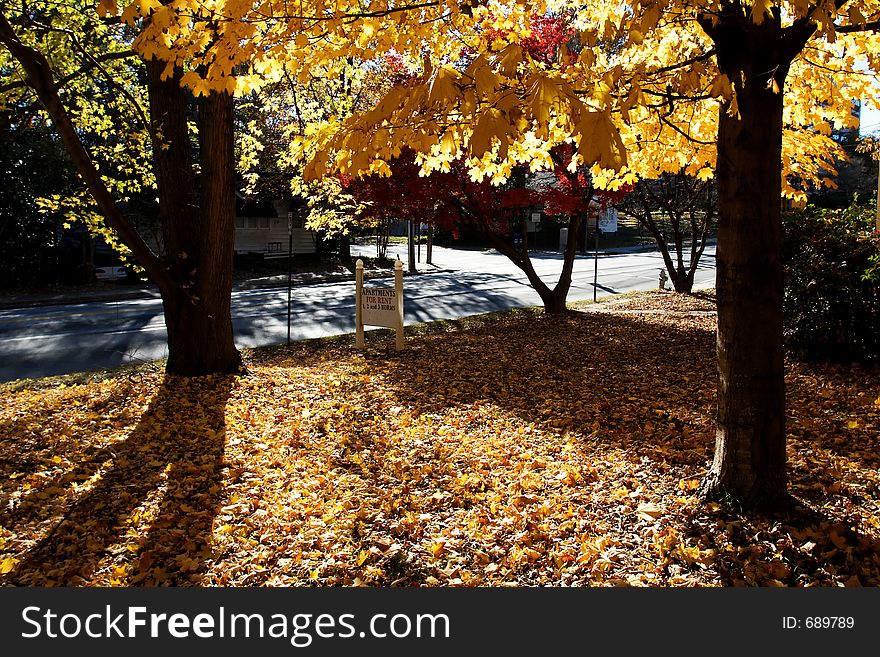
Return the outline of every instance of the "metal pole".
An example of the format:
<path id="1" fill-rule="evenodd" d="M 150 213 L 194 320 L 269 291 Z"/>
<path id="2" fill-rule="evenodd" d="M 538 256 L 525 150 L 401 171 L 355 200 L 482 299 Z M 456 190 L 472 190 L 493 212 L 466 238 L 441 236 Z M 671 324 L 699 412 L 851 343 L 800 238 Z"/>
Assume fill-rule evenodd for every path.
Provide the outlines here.
<path id="1" fill-rule="evenodd" d="M 880 233 L 880 152 L 878 152 L 878 175 L 877 196 L 876 219 L 875 228 L 876 232 Z"/>
<path id="2" fill-rule="evenodd" d="M 593 284 L 594 288 L 593 301 L 597 302 L 597 290 L 598 284 L 597 280 L 598 272 L 599 237 L 598 217 L 596 218 L 595 237 L 594 271 L 594 280 Z"/>
<path id="3" fill-rule="evenodd" d="M 287 216 L 288 222 L 288 269 L 287 292 L 287 346 L 291 346 L 291 299 L 292 277 L 292 260 L 293 256 L 292 243 L 292 212 L 288 212 Z"/>
<path id="4" fill-rule="evenodd" d="M 407 223 L 408 261 L 408 271 L 413 274 L 417 271 L 415 259 L 416 253 L 414 239 L 414 232 L 413 221 L 411 218 Z"/>

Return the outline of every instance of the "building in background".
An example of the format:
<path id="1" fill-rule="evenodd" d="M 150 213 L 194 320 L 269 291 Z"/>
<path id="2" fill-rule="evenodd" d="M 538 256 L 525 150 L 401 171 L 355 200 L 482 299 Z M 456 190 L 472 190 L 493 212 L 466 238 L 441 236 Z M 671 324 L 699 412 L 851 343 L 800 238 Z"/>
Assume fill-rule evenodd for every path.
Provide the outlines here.
<path id="1" fill-rule="evenodd" d="M 251 200 L 237 194 L 235 226 L 235 255 L 260 255 L 264 258 L 283 257 L 288 256 L 288 213 L 291 213 L 293 245 L 293 255 L 316 254 L 316 233 L 304 227 L 304 213 L 301 207 L 286 199 L 270 200 Z"/>

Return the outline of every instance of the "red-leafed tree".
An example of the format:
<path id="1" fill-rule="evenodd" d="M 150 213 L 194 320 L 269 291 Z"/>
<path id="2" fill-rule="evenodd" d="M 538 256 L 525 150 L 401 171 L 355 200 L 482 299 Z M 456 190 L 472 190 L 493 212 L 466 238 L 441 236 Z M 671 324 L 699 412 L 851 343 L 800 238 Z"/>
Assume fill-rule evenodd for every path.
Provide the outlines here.
<path id="1" fill-rule="evenodd" d="M 452 195 L 451 219 L 476 225 L 495 248 L 505 255 L 525 273 L 530 283 L 541 297 L 546 313 L 565 313 L 567 297 L 571 286 L 577 243 L 577 236 L 588 217 L 596 215 L 598 211 L 621 200 L 625 192 L 596 191 L 589 175 L 581 166 L 571 171 L 568 166 L 573 154 L 572 146 L 564 145 L 552 151 L 554 170 L 531 177 L 523 170 L 515 171 L 505 188 L 499 190 L 485 182 L 473 183 L 467 175 L 457 175 L 456 180 L 460 185 L 458 194 Z M 541 208 L 544 214 L 556 217 L 558 222 L 567 224 L 568 236 L 563 253 L 562 268 L 555 285 L 551 288 L 538 275 L 529 256 L 527 227 L 524 217 L 531 208 Z M 511 228 L 517 228 L 521 231 L 521 239 L 514 242 L 508 238 Z M 497 220 L 499 210 L 507 225 Z"/>
<path id="2" fill-rule="evenodd" d="M 391 176 L 372 175 L 353 179 L 348 178 L 343 181 L 345 191 L 362 203 L 361 208 L 354 218 L 357 223 L 386 226 L 395 221 L 407 221 L 432 224 L 438 207 L 441 202 L 440 197 L 433 188 L 439 178 L 443 178 L 445 174 L 437 174 L 427 178 L 420 175 L 420 168 L 412 151 L 405 151 L 401 156 L 393 161 Z M 385 255 L 380 249 L 380 257 Z"/>
<path id="3" fill-rule="evenodd" d="M 387 177 L 373 175 L 351 181 L 347 191 L 363 202 L 368 202 L 366 213 L 432 223 L 456 233 L 464 224 L 473 227 L 495 248 L 522 270 L 541 298 L 546 313 L 564 313 L 571 283 L 577 243 L 576 236 L 586 218 L 604 205 L 615 202 L 620 193 L 602 192 L 596 194 L 588 174 L 580 167 L 573 171 L 567 169 L 573 154 L 571 146 L 562 146 L 553 151 L 554 171 L 531 175 L 521 168 L 516 169 L 505 185 L 495 186 L 484 180 L 479 182 L 472 180 L 463 161 L 456 161 L 449 172 L 435 172 L 428 176 L 423 176 L 412 152 L 406 151 L 391 163 L 391 175 Z M 531 210 L 540 209 L 567 225 L 570 237 L 565 244 L 561 274 L 552 288 L 537 274 L 530 258 L 526 217 Z M 515 240 L 515 233 L 522 237 Z"/>
<path id="4" fill-rule="evenodd" d="M 577 242 L 576 237 L 585 219 L 598 205 L 594 198 L 594 187 L 584 171 L 569 172 L 566 165 L 571 159 L 571 148 L 560 148 L 553 152 L 555 167 L 553 172 L 530 177 L 523 168 L 517 169 L 504 187 L 495 187 L 485 181 L 473 182 L 462 167 L 455 168 L 451 176 L 454 187 L 448 195 L 444 209 L 445 220 L 454 224 L 466 223 L 476 227 L 492 246 L 505 255 L 524 273 L 541 298 L 546 313 L 560 313 L 566 311 L 566 301 L 571 285 Z M 565 244 L 561 273 L 552 288 L 542 280 L 535 270 L 529 254 L 528 233 L 525 218 L 533 208 L 542 208 L 545 214 L 556 216 L 558 221 L 567 223 L 569 238 Z M 512 240 L 512 233 L 518 230 L 522 239 Z"/>
<path id="5" fill-rule="evenodd" d="M 571 18 L 566 15 L 541 15 L 536 13 L 531 16 L 530 21 L 531 35 L 521 40 L 520 45 L 535 61 L 545 64 L 550 65 L 558 61 L 559 57 L 568 55 L 575 56 L 574 51 L 580 46 L 576 31 L 571 24 Z M 490 42 L 497 37 L 505 40 L 509 32 L 492 29 L 486 33 Z"/>

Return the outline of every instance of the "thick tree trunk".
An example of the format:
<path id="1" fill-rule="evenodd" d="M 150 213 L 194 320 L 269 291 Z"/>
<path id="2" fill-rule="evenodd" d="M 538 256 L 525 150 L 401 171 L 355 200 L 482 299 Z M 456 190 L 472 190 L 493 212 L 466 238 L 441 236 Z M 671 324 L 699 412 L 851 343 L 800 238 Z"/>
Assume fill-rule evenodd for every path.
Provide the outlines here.
<path id="1" fill-rule="evenodd" d="M 431 265 L 433 264 L 433 243 L 434 225 L 429 222 L 428 227 L 426 249 L 426 264 Z"/>
<path id="2" fill-rule="evenodd" d="M 573 269 L 577 250 L 577 237 L 583 222 L 581 216 L 571 216 L 569 220 L 569 235 L 564 253 L 563 267 L 556 285 L 553 290 L 551 305 L 552 309 L 548 309 L 548 305 L 545 300 L 545 311 L 549 313 L 562 313 L 567 311 L 566 299 L 571 286 Z"/>
<path id="3" fill-rule="evenodd" d="M 199 130 L 201 173 L 201 226 L 199 234 L 193 237 L 199 241 L 199 259 L 195 286 L 197 301 L 193 309 L 198 316 L 193 318 L 193 326 L 186 337 L 187 347 L 182 359 L 179 352 L 175 364 L 175 373 L 199 374 L 210 373 L 235 373 L 241 368 L 241 357 L 235 346 L 231 314 L 234 248 L 235 190 L 233 111 L 233 97 L 227 93 L 212 93 L 199 100 Z M 169 370 L 171 369 L 170 346 L 169 341 Z"/>
<path id="4" fill-rule="evenodd" d="M 173 374 L 195 376 L 212 373 L 233 373 L 241 368 L 241 357 L 234 344 L 231 316 L 231 297 L 234 243 L 233 101 L 231 95 L 214 93 L 197 101 L 201 172 L 197 191 L 187 124 L 188 98 L 179 83 L 180 72 L 165 80 L 160 79 L 164 63 L 152 61 L 147 63 L 151 118 L 155 132 L 164 140 L 154 148 L 154 166 L 159 190 L 160 212 L 168 263 L 175 285 L 161 287 L 168 338 L 167 371 Z"/>
<path id="5" fill-rule="evenodd" d="M 416 273 L 417 269 L 416 264 L 415 231 L 414 221 L 411 219 L 407 221 L 407 233 L 408 255 L 408 271 L 411 273 Z"/>
<path id="6" fill-rule="evenodd" d="M 718 211 L 717 289 L 718 309 L 717 352 L 718 360 L 717 425 L 714 461 L 703 487 L 706 498 L 736 503 L 753 510 L 782 508 L 789 500 L 787 492 L 782 308 L 783 290 L 781 255 L 781 159 L 783 98 L 781 92 L 788 66 L 771 45 L 773 26 L 758 28 L 752 24 L 744 28 L 750 38 L 743 38 L 737 30 L 715 39 L 719 49 L 719 66 L 734 81 L 742 70 L 746 84 L 736 84 L 739 116 L 729 116 L 726 105 L 721 108 L 718 139 Z"/>

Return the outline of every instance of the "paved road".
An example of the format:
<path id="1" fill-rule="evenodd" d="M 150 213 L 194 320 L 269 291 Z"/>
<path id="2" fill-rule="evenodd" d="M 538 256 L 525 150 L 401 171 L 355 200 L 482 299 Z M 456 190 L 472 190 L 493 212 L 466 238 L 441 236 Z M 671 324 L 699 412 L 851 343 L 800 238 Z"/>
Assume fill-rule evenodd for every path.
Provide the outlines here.
<path id="1" fill-rule="evenodd" d="M 90 370 L 159 358 L 165 355 L 165 329 L 160 300 L 146 299 L 52 306 L 0 311 L 0 381 Z M 528 284 L 524 275 L 505 257 L 493 251 L 469 251 L 434 248 L 434 267 L 419 264 L 420 274 L 405 278 L 405 324 L 452 318 L 515 307 L 540 305 L 540 298 Z M 354 286 L 351 281 L 295 287 L 293 291 L 292 339 L 301 339 L 349 333 L 354 331 Z M 244 348 L 283 342 L 286 338 L 287 289 L 238 290 L 233 296 L 233 314 L 237 345 Z M 662 261 L 657 252 L 600 255 L 598 265 L 598 296 L 640 289 L 656 289 Z M 593 256 L 578 256 L 569 300 L 593 298 Z M 562 265 L 558 254 L 539 253 L 532 256 L 537 270 L 544 280 L 555 282 Z M 696 288 L 714 286 L 714 250 L 708 249 L 696 278 Z M 363 255 L 374 255 L 368 247 L 361 247 Z"/>

